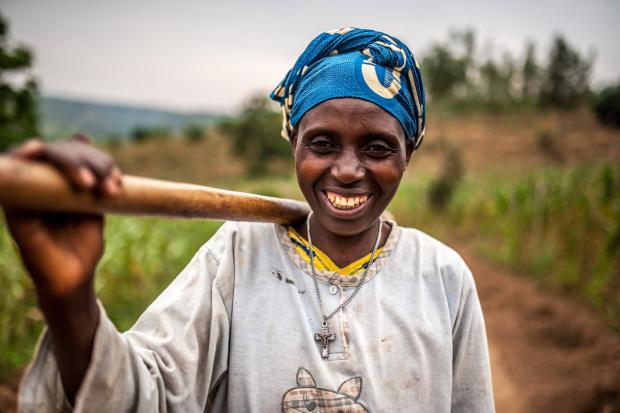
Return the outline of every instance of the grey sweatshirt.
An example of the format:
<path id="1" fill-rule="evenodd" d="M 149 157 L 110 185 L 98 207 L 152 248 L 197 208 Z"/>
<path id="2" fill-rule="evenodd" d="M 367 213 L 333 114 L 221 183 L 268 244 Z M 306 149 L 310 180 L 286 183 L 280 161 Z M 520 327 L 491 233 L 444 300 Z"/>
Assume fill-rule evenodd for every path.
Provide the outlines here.
<path id="1" fill-rule="evenodd" d="M 167 289 L 152 303 L 128 333 L 120 334 L 101 308 L 101 316 L 94 340 L 91 362 L 75 401 L 75 412 L 279 412 L 494 412 L 488 352 L 483 318 L 472 274 L 456 252 L 418 230 L 400 228 L 394 223 L 384 250 L 368 271 L 366 282 L 352 302 L 329 321 L 336 338 L 329 345 L 329 359 L 320 357 L 321 342 L 314 339 L 322 321 L 309 266 L 297 253 L 282 225 L 228 222 L 205 244 Z M 44 332 L 34 360 L 24 378 L 20 389 L 19 408 L 22 412 L 71 411 L 65 397 L 48 335 Z M 318 283 L 326 312 L 330 312 L 352 293 L 359 277 L 317 271 Z"/>

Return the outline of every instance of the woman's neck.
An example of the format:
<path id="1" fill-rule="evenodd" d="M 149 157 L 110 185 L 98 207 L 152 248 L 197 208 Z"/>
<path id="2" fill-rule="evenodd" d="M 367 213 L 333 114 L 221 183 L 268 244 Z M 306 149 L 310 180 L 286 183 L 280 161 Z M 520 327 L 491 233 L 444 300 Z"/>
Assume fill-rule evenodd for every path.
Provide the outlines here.
<path id="1" fill-rule="evenodd" d="M 311 233 L 313 246 L 317 247 L 323 252 L 339 267 L 343 267 L 363 257 L 372 252 L 378 233 L 379 225 L 378 220 L 369 226 L 364 232 L 351 236 L 342 236 L 331 232 L 322 226 L 318 220 L 311 218 Z M 305 220 L 294 226 L 295 230 L 308 240 L 308 235 L 306 222 Z M 391 228 L 387 225 L 382 225 L 381 236 L 379 247 L 383 246 L 387 240 Z"/>

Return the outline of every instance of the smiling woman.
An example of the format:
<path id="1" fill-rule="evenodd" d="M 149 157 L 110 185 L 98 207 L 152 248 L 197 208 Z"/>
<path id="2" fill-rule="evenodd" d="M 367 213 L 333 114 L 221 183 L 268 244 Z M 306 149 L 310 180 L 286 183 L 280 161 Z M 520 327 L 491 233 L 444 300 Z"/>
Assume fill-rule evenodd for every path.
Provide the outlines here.
<path id="1" fill-rule="evenodd" d="M 321 34 L 313 40 L 271 97 L 282 103 L 284 116 L 283 136 L 290 140 L 299 185 L 312 210 L 306 220 L 288 225 L 226 222 L 128 332 L 119 333 L 94 297 L 95 268 L 102 251 L 102 217 L 43 215 L 25 211 L 6 210 L 7 220 L 39 294 L 39 302 L 49 327 L 19 391 L 22 411 L 219 411 L 348 412 L 387 411 L 428 412 L 494 412 L 485 328 L 472 274 L 456 252 L 425 234 L 381 218 L 425 132 L 424 94 L 420 71 L 409 49 L 394 37 L 370 30 L 346 28 Z M 112 197 L 121 190 L 121 175 L 111 159 L 81 140 L 47 145 L 34 141 L 14 151 L 12 156 L 45 159 L 62 170 L 78 190 L 93 190 Z"/>
<path id="2" fill-rule="evenodd" d="M 331 234 L 352 241 L 351 236 L 356 236 L 355 244 L 367 239 L 366 246 L 371 245 L 376 233 L 376 226 L 371 228 L 388 205 L 395 194 L 413 151 L 413 144 L 406 141 L 403 129 L 395 118 L 375 104 L 360 99 L 340 98 L 327 101 L 306 112 L 292 138 L 298 183 L 317 220 L 317 245 L 322 246 L 329 242 L 323 235 Z M 337 249 L 342 239 L 332 242 Z M 355 250 L 349 250 L 349 255 L 355 254 Z M 375 234 L 365 234 L 374 230 Z"/>

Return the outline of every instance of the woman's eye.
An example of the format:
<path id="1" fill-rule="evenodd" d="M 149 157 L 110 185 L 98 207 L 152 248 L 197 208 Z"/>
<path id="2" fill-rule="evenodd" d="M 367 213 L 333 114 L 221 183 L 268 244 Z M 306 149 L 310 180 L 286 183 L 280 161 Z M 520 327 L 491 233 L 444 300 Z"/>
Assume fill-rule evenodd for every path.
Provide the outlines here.
<path id="1" fill-rule="evenodd" d="M 384 145 L 377 144 L 373 144 L 365 148 L 364 152 L 369 155 L 371 156 L 380 157 L 389 155 L 393 151 L 388 147 Z"/>
<path id="2" fill-rule="evenodd" d="M 331 141 L 323 139 L 319 139 L 321 140 L 315 140 L 310 142 L 309 146 L 314 150 L 321 152 L 326 152 L 334 149 L 336 147 L 335 146 Z"/>

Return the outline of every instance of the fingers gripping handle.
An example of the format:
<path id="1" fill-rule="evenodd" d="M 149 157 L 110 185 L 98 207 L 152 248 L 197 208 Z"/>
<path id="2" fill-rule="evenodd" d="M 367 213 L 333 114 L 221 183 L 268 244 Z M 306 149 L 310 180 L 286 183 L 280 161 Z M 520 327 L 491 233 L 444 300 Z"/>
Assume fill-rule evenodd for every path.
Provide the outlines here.
<path id="1" fill-rule="evenodd" d="M 123 176 L 123 188 L 119 195 L 112 197 L 99 196 L 91 192 L 80 191 L 72 187 L 62 174 L 52 167 L 42 163 L 0 156 L 0 204 L 4 206 L 37 211 L 91 213 L 103 213 L 213 219 L 262 222 L 291 223 L 304 219 L 309 211 L 308 204 L 297 201 L 224 190 L 203 186 L 166 181 L 127 175 Z"/>

